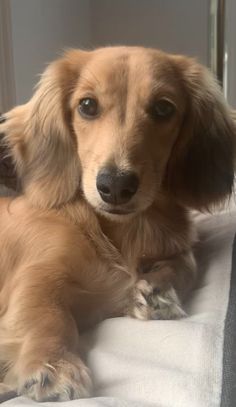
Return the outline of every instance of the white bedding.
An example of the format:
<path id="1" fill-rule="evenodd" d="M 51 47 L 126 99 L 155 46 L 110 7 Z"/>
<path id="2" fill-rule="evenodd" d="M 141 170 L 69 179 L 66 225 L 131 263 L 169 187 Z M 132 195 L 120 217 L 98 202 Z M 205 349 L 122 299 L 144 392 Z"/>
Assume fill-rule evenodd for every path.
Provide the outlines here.
<path id="1" fill-rule="evenodd" d="M 223 342 L 224 338 L 224 323 L 228 304 L 231 270 L 232 246 L 236 228 L 236 208 L 216 215 L 198 216 L 196 220 L 199 228 L 200 238 L 196 251 L 200 271 L 203 275 L 199 284 L 192 294 L 185 308 L 189 316 L 181 321 L 153 321 L 143 322 L 127 318 L 121 318 L 106 320 L 91 332 L 87 333 L 83 338 L 87 361 L 93 373 L 95 388 L 93 398 L 60 403 L 62 407 L 82 406 L 87 407 L 107 406 L 112 407 L 144 407 L 148 406 L 163 407 L 221 407 Z M 35 405 L 33 401 L 21 397 L 4 402 L 4 405 L 14 406 Z M 40 403 L 45 406 L 59 405 L 56 402 Z"/>

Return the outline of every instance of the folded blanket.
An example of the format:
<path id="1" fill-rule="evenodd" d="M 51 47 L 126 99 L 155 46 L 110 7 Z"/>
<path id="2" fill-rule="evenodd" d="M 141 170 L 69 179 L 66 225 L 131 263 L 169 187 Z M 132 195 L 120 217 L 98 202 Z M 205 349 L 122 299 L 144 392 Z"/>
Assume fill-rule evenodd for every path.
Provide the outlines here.
<path id="1" fill-rule="evenodd" d="M 60 404 L 61 407 L 71 406 L 96 407 L 102 406 L 113 407 L 227 407 L 236 406 L 235 368 L 236 360 L 235 354 L 236 312 L 236 248 L 232 260 L 233 242 L 236 229 L 236 209 L 211 216 L 198 216 L 197 220 L 200 240 L 196 247 L 196 253 L 200 275 L 199 284 L 184 307 L 189 316 L 179 321 L 140 321 L 129 318 L 119 318 L 107 320 L 83 337 L 84 353 L 93 374 L 95 389 L 93 398 L 77 400 Z M 4 405 L 14 406 L 35 405 L 33 401 L 20 397 L 4 402 Z M 57 403 L 39 403 L 44 406 L 59 406 Z"/>

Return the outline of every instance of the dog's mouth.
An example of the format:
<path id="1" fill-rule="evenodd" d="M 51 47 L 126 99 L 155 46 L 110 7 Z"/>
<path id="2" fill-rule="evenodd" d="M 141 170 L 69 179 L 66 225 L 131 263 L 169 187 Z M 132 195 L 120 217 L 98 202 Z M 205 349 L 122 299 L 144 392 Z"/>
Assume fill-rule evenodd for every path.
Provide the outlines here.
<path id="1" fill-rule="evenodd" d="M 111 207 L 99 206 L 101 207 L 97 207 L 97 209 L 99 213 L 104 215 L 105 216 L 117 218 L 122 217 L 128 217 L 135 214 L 136 213 L 135 208 L 129 208 L 115 207 Z"/>
<path id="2" fill-rule="evenodd" d="M 109 209 L 104 209 L 102 210 L 110 214 L 119 215 L 128 215 L 134 213 L 134 211 L 130 210 L 111 208 L 107 208 Z"/>

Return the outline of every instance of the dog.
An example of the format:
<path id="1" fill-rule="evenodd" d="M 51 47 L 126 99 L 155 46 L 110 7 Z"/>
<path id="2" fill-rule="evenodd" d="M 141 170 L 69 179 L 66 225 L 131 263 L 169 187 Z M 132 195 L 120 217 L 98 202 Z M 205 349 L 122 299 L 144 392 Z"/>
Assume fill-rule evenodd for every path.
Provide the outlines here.
<path id="1" fill-rule="evenodd" d="M 126 315 L 143 320 L 156 319 L 177 319 L 185 316 L 183 302 L 193 286 L 197 275 L 193 246 L 196 238 L 190 215 L 190 209 L 208 210 L 224 201 L 232 192 L 234 176 L 236 131 L 231 111 L 223 97 L 219 86 L 209 71 L 193 59 L 156 50 L 138 47 L 107 47 L 91 51 L 69 50 L 46 69 L 31 100 L 24 105 L 15 107 L 1 118 L 0 131 L 3 135 L 1 145 L 8 150 L 21 183 L 21 192 L 18 197 L 0 199 L 0 351 L 2 384 L 37 401 L 66 400 L 89 396 L 92 388 L 90 373 L 80 355 L 80 333 L 105 318 Z"/>

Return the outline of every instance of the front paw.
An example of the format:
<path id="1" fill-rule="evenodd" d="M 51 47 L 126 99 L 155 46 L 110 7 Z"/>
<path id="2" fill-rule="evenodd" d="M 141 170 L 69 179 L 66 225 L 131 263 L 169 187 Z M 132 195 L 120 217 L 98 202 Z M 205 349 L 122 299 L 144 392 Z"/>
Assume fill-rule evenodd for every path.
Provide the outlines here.
<path id="1" fill-rule="evenodd" d="M 133 300 L 128 312 L 128 315 L 138 319 L 145 320 L 157 319 L 162 320 L 179 319 L 186 316 L 186 314 L 182 308 L 180 301 L 176 292 L 174 288 L 172 287 L 165 291 L 160 290 L 150 284 L 145 280 L 139 280 L 135 287 L 133 296 Z"/>
<path id="2" fill-rule="evenodd" d="M 91 381 L 87 367 L 84 364 L 76 355 L 70 355 L 69 358 L 62 359 L 54 363 L 47 363 L 31 366 L 29 365 L 18 372 L 19 381 L 18 386 L 18 395 L 25 395 L 37 401 L 64 401 L 87 397 L 89 397 L 91 390 Z"/>

